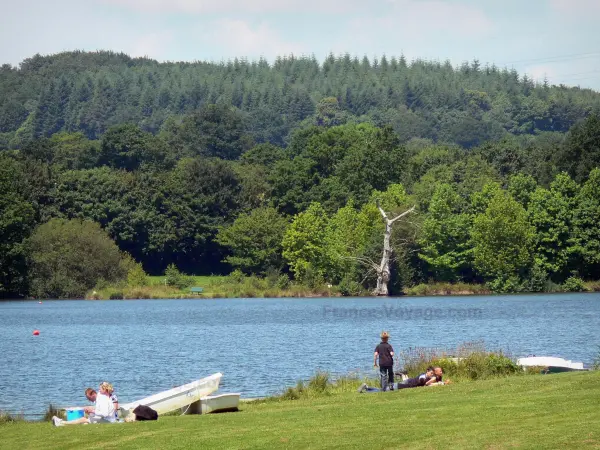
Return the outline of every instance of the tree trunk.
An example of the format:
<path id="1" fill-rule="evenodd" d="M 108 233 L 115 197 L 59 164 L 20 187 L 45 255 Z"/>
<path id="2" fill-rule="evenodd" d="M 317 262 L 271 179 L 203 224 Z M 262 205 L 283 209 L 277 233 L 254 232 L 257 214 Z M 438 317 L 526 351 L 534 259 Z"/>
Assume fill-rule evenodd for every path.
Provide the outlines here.
<path id="1" fill-rule="evenodd" d="M 383 209 L 378 205 L 378 207 L 382 215 L 385 222 L 385 226 L 383 252 L 381 262 L 377 270 L 377 285 L 373 293 L 374 295 L 381 296 L 389 296 L 388 285 L 390 278 L 390 261 L 393 251 L 390 241 L 391 241 L 392 227 L 397 220 L 412 212 L 415 208 L 414 206 L 408 210 L 392 219 L 389 219 Z"/>

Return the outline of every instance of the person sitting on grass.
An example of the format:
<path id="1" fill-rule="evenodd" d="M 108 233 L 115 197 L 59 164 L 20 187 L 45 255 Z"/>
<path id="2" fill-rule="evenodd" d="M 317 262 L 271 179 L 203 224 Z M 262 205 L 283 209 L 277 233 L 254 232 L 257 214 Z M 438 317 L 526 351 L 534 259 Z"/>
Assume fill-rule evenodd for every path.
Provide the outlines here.
<path id="1" fill-rule="evenodd" d="M 394 381 L 393 362 L 394 351 L 392 346 L 388 343 L 389 337 L 389 332 L 383 331 L 380 336 L 382 342 L 378 344 L 374 352 L 374 367 L 377 368 L 379 363 L 381 386 L 381 391 L 393 390 Z"/>
<path id="2" fill-rule="evenodd" d="M 97 394 L 96 390 L 95 390 L 91 388 L 87 388 L 85 391 L 85 395 L 89 402 L 95 403 L 96 402 Z M 115 417 L 118 417 L 118 411 L 119 407 L 118 402 L 118 398 L 114 391 L 113 389 L 113 391 L 110 395 L 110 400 L 113 404 L 115 412 Z"/>
<path id="3" fill-rule="evenodd" d="M 417 377 L 413 378 L 409 378 L 399 383 L 395 384 L 394 389 L 400 389 L 411 388 L 429 386 L 434 384 L 438 382 L 435 372 L 435 368 L 431 366 L 427 368 L 426 372 L 421 374 Z M 379 392 L 382 390 L 372 387 L 370 387 L 365 383 L 362 384 L 358 391 L 359 393 L 366 392 Z M 439 380 L 441 383 L 441 374 Z"/>
<path id="4" fill-rule="evenodd" d="M 113 388 L 111 384 L 106 382 L 101 383 L 95 399 L 95 407 L 85 407 L 84 410 L 89 416 L 69 421 L 63 420 L 54 415 L 52 421 L 54 426 L 76 425 L 80 424 L 97 423 L 115 423 L 116 419 L 114 405 L 110 397 L 113 391 Z"/>

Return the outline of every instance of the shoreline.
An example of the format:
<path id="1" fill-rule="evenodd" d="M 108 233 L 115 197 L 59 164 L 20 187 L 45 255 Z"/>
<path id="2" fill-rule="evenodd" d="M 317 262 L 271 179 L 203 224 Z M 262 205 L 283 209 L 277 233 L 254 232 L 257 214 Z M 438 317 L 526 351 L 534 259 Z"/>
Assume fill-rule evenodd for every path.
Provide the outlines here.
<path id="1" fill-rule="evenodd" d="M 119 298 L 97 297 L 93 298 L 87 297 L 55 298 L 37 298 L 29 297 L 0 299 L 0 302 L 27 301 L 31 302 L 58 301 L 116 301 L 149 300 L 227 300 L 250 299 L 320 299 L 324 298 L 347 299 L 357 298 L 368 299 L 387 299 L 414 298 L 439 297 L 484 297 L 507 296 L 533 296 L 571 294 L 599 294 L 600 290 L 587 290 L 589 291 L 573 292 L 554 291 L 552 292 L 515 292 L 505 293 L 465 291 L 445 292 L 440 291 L 424 294 L 406 294 L 383 296 L 364 295 L 348 296 L 343 296 L 338 294 L 288 295 L 250 296 L 187 295 L 144 297 L 127 297 Z"/>

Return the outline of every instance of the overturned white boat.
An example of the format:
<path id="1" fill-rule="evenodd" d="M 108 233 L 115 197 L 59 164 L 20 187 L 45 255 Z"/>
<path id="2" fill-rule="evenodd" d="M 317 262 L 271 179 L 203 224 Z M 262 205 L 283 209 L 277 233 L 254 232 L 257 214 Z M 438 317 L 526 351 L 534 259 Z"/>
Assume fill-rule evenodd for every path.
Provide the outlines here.
<path id="1" fill-rule="evenodd" d="M 545 373 L 554 373 L 570 371 L 578 371 L 589 370 L 584 367 L 583 362 L 575 362 L 558 357 L 538 356 L 531 356 L 529 357 L 521 358 L 517 360 L 517 364 L 525 368 L 530 367 L 540 367 Z"/>
<path id="2" fill-rule="evenodd" d="M 139 405 L 145 405 L 155 410 L 160 415 L 165 414 L 183 408 L 187 407 L 193 403 L 199 402 L 201 398 L 205 397 L 218 390 L 222 373 L 217 373 L 208 377 L 200 379 L 184 385 L 132 402 L 120 405 L 120 409 L 122 417 L 127 417 L 131 412 L 135 408 Z"/>
<path id="3" fill-rule="evenodd" d="M 236 411 L 239 409 L 240 397 L 240 393 L 227 393 L 218 395 L 202 397 L 199 402 L 192 403 L 188 407 L 182 408 L 181 414 L 204 414 Z"/>

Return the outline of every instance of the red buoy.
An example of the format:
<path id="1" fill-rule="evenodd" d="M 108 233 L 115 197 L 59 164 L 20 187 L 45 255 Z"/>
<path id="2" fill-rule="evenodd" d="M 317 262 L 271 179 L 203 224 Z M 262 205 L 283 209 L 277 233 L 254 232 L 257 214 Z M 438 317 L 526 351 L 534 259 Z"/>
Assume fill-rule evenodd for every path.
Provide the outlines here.
<path id="1" fill-rule="evenodd" d="M 33 335 L 36 336 L 38 336 L 40 334 L 39 329 L 38 331 L 37 329 L 33 331 Z"/>

